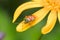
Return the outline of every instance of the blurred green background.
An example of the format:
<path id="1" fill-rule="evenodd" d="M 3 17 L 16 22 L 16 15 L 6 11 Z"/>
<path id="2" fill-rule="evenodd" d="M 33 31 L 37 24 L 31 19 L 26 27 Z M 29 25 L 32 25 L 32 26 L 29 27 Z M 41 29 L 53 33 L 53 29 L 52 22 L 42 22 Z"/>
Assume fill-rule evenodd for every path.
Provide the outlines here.
<path id="1" fill-rule="evenodd" d="M 40 9 L 42 8 L 34 8 L 26 10 L 22 12 L 21 16 L 19 16 L 19 17 L 15 23 L 12 23 L 13 16 L 14 12 L 18 6 L 22 4 L 23 3 L 30 1 L 32 0 L 0 0 L 0 31 L 7 33 L 6 34 L 5 38 L 3 39 L 6 40 L 60 40 L 60 25 L 57 19 L 57 22 L 54 28 L 49 34 L 43 35 L 41 33 L 41 29 L 46 23 L 48 14 L 41 22 L 40 22 L 31 28 L 26 31 L 21 33 L 15 31 L 17 30 L 15 30 L 16 26 L 20 23 L 18 22 L 21 22 L 25 15 L 28 15 L 34 13 L 34 12 L 39 10 Z"/>

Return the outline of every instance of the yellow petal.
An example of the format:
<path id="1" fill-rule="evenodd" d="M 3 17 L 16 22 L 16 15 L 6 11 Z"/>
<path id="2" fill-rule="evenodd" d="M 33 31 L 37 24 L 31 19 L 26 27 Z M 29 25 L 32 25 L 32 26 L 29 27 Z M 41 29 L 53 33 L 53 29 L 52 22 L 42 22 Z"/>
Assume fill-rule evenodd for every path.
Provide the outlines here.
<path id="1" fill-rule="evenodd" d="M 60 9 L 58 12 L 58 19 L 60 23 Z"/>
<path id="2" fill-rule="evenodd" d="M 14 23 L 22 12 L 23 11 L 30 8 L 38 7 L 42 7 L 43 6 L 38 3 L 34 2 L 28 2 L 26 3 L 25 3 L 19 6 L 16 10 L 13 17 L 13 23 Z"/>
<path id="3" fill-rule="evenodd" d="M 33 0 L 31 1 L 37 2 L 41 2 L 43 0 Z"/>
<path id="4" fill-rule="evenodd" d="M 48 17 L 47 24 L 43 27 L 41 31 L 43 35 L 44 34 L 47 34 L 48 33 L 53 29 L 57 19 L 57 16 L 56 11 L 52 10 Z"/>
<path id="5" fill-rule="evenodd" d="M 41 4 L 39 5 L 47 6 L 48 4 L 47 0 L 33 0 L 31 1 Z"/>
<path id="6" fill-rule="evenodd" d="M 26 24 L 25 24 L 23 20 L 20 24 L 19 22 L 19 26 L 18 24 L 16 29 L 18 32 L 22 32 L 26 30 L 35 25 L 43 19 L 48 13 L 50 9 L 48 8 L 44 8 L 32 14 L 33 15 L 36 17 L 35 20 Z"/>

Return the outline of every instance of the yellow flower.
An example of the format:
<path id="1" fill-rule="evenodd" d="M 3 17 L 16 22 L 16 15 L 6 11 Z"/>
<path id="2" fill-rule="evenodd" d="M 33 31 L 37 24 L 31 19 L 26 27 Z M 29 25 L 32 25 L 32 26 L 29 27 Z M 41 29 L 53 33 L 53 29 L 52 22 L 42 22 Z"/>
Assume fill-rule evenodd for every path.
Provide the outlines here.
<path id="1" fill-rule="evenodd" d="M 22 32 L 35 25 L 39 22 L 47 15 L 49 11 L 51 11 L 48 17 L 46 25 L 41 29 L 41 33 L 43 34 L 47 34 L 47 33 L 51 32 L 51 31 L 54 27 L 55 24 L 57 20 L 57 17 L 60 23 L 60 0 L 33 0 L 29 2 L 27 2 L 19 6 L 16 10 L 13 17 L 13 23 L 14 23 L 22 12 L 27 9 L 37 7 L 44 7 L 31 15 L 33 15 L 37 18 L 34 18 L 34 20 L 27 23 L 26 24 L 24 19 L 23 21 L 18 24 L 20 25 L 17 25 L 16 29 L 18 32 Z"/>

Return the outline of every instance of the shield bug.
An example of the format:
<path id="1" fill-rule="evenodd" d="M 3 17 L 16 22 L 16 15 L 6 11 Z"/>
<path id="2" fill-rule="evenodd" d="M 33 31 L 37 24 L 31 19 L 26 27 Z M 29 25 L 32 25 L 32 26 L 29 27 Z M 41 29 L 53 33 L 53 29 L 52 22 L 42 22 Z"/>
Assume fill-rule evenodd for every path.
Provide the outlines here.
<path id="1" fill-rule="evenodd" d="M 25 24 L 26 23 L 33 21 L 35 18 L 35 16 L 31 15 L 27 16 L 26 16 L 24 20 L 25 20 Z"/>

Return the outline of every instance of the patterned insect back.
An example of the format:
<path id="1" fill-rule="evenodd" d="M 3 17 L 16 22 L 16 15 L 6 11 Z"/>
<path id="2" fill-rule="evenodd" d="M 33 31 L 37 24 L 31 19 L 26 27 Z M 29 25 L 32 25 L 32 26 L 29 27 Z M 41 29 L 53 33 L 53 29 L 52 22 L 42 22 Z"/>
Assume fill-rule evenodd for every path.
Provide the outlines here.
<path id="1" fill-rule="evenodd" d="M 25 20 L 25 24 L 26 23 L 33 21 L 35 18 L 35 16 L 31 15 L 27 16 L 26 16 L 24 20 Z"/>

